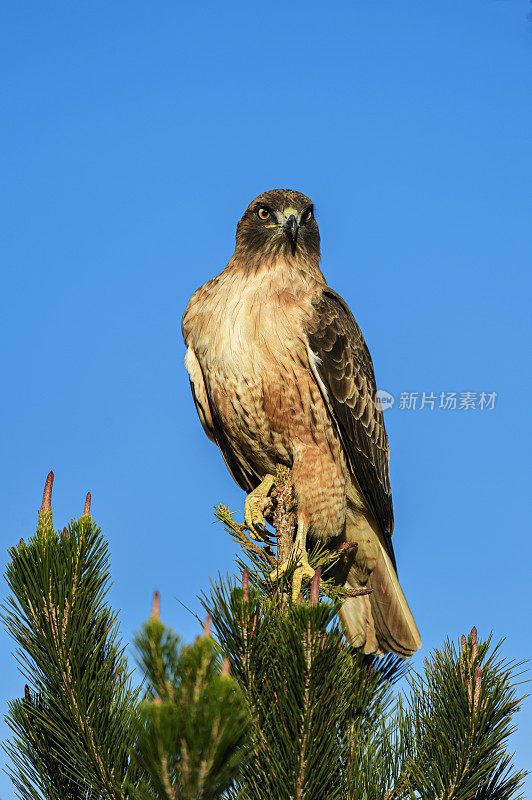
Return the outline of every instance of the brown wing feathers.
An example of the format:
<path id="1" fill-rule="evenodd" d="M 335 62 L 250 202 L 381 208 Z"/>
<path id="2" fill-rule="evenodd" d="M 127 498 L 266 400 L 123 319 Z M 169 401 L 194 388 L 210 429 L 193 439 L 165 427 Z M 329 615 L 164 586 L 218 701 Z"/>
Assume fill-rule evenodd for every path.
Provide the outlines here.
<path id="1" fill-rule="evenodd" d="M 395 568 L 395 560 L 391 539 L 393 528 L 393 510 L 388 469 L 389 450 L 382 411 L 375 405 L 376 385 L 371 357 L 360 330 L 349 309 L 340 296 L 327 286 L 316 304 L 313 329 L 307 332 L 309 345 L 317 360 L 313 366 L 318 372 L 325 401 L 335 423 L 351 470 L 383 534 L 388 552 Z"/>

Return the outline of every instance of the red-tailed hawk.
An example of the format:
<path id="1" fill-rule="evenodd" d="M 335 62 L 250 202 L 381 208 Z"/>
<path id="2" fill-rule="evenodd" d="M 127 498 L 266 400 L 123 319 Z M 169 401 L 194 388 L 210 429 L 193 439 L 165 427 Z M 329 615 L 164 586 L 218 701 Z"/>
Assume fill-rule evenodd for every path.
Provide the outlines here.
<path id="1" fill-rule="evenodd" d="M 307 560 L 307 541 L 321 539 L 332 551 L 345 542 L 357 542 L 337 568 L 335 577 L 349 588 L 371 587 L 370 595 L 347 598 L 339 614 L 349 640 L 368 654 L 389 651 L 408 657 L 421 646 L 419 633 L 397 578 L 392 542 L 393 512 L 388 469 L 389 450 L 382 412 L 375 402 L 376 385 L 371 358 L 361 332 L 345 301 L 328 286 L 320 269 L 320 236 L 310 199 L 293 190 L 275 190 L 263 193 L 248 206 L 237 227 L 235 252 L 224 270 L 194 293 L 183 316 L 183 333 L 187 349 L 185 360 L 199 417 L 208 436 L 217 444 L 235 481 L 248 495 L 245 506 L 246 523 L 259 539 L 264 532 L 263 499 L 272 485 L 277 464 L 290 467 L 297 501 L 297 533 L 293 548 L 300 562 L 293 579 L 296 596 L 303 579 L 314 574 Z"/>

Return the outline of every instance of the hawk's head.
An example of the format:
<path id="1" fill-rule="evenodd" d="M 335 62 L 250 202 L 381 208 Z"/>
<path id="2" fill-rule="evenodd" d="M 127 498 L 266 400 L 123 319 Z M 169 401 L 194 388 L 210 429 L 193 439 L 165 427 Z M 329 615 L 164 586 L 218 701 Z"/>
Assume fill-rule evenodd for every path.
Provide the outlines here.
<path id="1" fill-rule="evenodd" d="M 265 192 L 252 201 L 238 224 L 236 236 L 237 250 L 251 258 L 264 255 L 268 257 L 285 256 L 299 257 L 319 261 L 320 255 L 320 239 L 318 226 L 315 219 L 311 200 L 303 194 L 293 190 L 279 189 Z"/>

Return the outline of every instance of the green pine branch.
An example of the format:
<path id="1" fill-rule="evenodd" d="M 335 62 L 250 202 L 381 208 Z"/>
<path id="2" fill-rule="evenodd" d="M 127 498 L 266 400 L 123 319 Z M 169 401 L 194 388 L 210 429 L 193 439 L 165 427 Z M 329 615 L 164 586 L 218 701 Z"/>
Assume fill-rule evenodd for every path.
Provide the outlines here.
<path id="1" fill-rule="evenodd" d="M 308 559 L 317 572 L 311 586 L 305 586 L 296 602 L 291 600 L 290 584 L 295 564 L 276 580 L 276 565 L 291 539 L 295 517 L 289 470 L 278 470 L 269 517 L 276 525 L 277 557 L 269 541 L 262 546 L 248 537 L 245 526 L 236 522 L 226 506 L 217 506 L 214 513 L 243 551 L 237 559 L 241 581 L 220 580 L 202 600 L 241 688 L 252 718 L 252 750 L 241 775 L 239 800 L 273 797 L 277 800 L 337 800 L 508 800 L 519 797 L 525 774 L 514 769 L 505 745 L 514 728 L 513 718 L 521 702 L 516 687 L 520 664 L 511 664 L 499 658 L 501 644 L 492 649 L 491 642 L 478 643 L 474 629 L 468 642 L 463 638 L 459 653 L 449 642 L 426 659 L 423 675 L 408 674 L 410 689 L 405 700 L 399 696 L 393 703 L 392 686 L 408 669 L 406 661 L 393 657 L 382 659 L 365 657 L 346 644 L 335 616 L 346 595 L 319 574 L 332 564 L 330 555 L 317 546 Z"/>
<path id="2" fill-rule="evenodd" d="M 210 615 L 222 649 L 230 658 L 232 672 L 238 680 L 247 703 L 252 721 L 250 758 L 243 766 L 239 799 L 248 800 L 274 796 L 278 800 L 309 800 L 345 798 L 347 765 L 351 757 L 352 743 L 358 729 L 372 727 L 381 716 L 390 700 L 390 686 L 404 671 L 404 662 L 396 657 L 381 660 L 365 657 L 347 645 L 336 619 L 338 605 L 329 601 L 318 602 L 319 574 L 318 570 L 308 599 L 280 604 L 275 597 L 264 597 L 259 590 L 250 586 L 248 573 L 244 572 L 242 589 L 229 581 L 215 585 L 210 596 L 202 599 Z"/>
<path id="3" fill-rule="evenodd" d="M 140 708 L 140 732 L 135 755 L 148 778 L 148 790 L 138 794 L 139 798 L 157 798 L 161 800 L 218 800 L 233 786 L 245 758 L 249 718 L 238 684 L 230 675 L 228 662 L 222 660 L 219 648 L 210 633 L 208 621 L 202 634 L 191 647 L 181 648 L 178 637 L 159 621 L 159 596 L 156 592 L 151 617 L 135 640 L 139 665 L 145 674 L 145 699 Z"/>
<path id="4" fill-rule="evenodd" d="M 130 796 L 128 787 L 139 783 L 140 778 L 131 759 L 133 723 L 137 693 L 132 689 L 125 655 L 119 641 L 116 615 L 104 600 L 109 587 L 108 549 L 100 530 L 90 517 L 90 495 L 83 516 L 59 533 L 53 530 L 51 504 L 52 472 L 47 480 L 36 533 L 29 541 L 11 549 L 6 576 L 10 591 L 3 617 L 7 629 L 18 645 L 16 656 L 28 685 L 24 698 L 10 702 L 7 721 L 16 736 L 5 747 L 13 762 L 11 775 L 20 798 L 105 798 L 111 800 L 124 800 Z"/>
<path id="5" fill-rule="evenodd" d="M 399 711 L 406 749 L 411 754 L 404 767 L 403 782 L 409 793 L 398 791 L 393 797 L 418 797 L 422 800 L 500 800 L 523 796 L 519 793 L 526 773 L 515 771 L 512 766 L 512 755 L 507 749 L 507 742 L 515 728 L 514 717 L 523 699 L 518 692 L 522 664 L 508 661 L 500 656 L 502 642 L 492 647 L 491 636 L 485 643 L 477 640 L 477 632 L 474 627 L 469 637 L 462 636 L 460 648 L 448 641 L 425 661 L 421 675 L 410 674 L 410 694 L 406 704 Z"/>

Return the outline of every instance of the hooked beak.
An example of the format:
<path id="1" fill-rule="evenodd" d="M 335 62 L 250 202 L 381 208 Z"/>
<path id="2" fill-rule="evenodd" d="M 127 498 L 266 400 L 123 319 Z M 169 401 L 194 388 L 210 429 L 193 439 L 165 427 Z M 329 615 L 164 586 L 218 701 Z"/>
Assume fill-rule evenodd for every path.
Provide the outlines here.
<path id="1" fill-rule="evenodd" d="M 290 243 L 293 255 L 295 254 L 297 237 L 299 226 L 296 218 L 294 214 L 291 214 L 283 225 L 283 229 L 287 235 Z"/>

